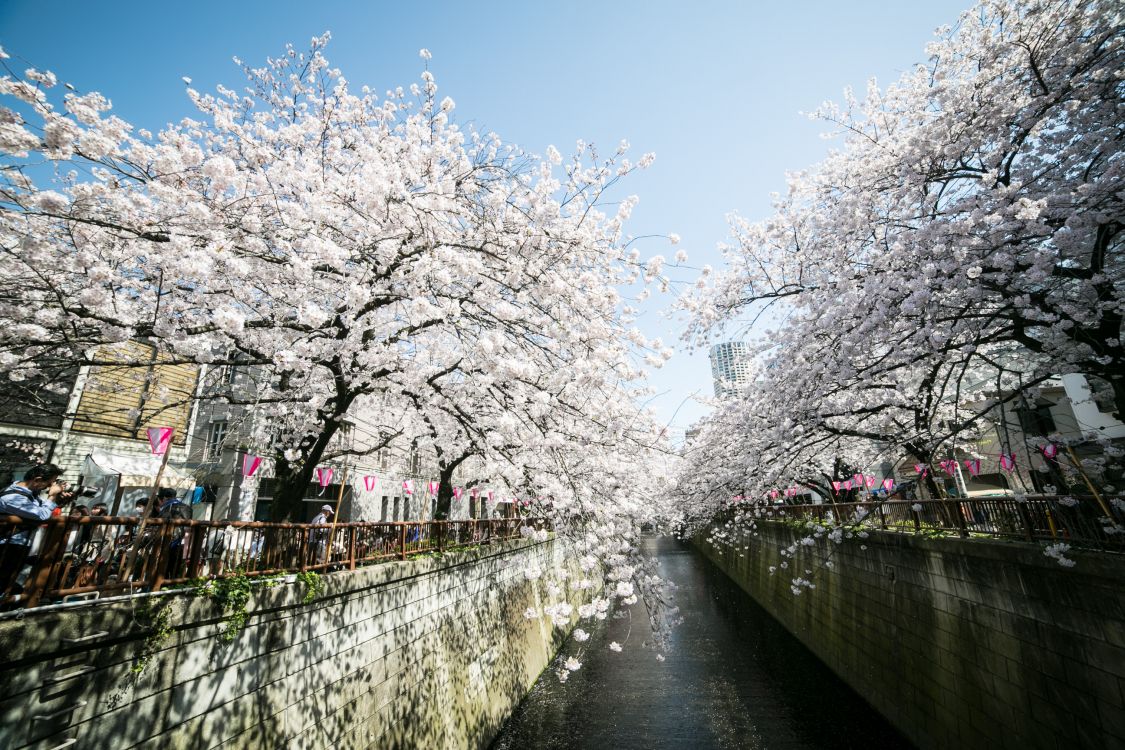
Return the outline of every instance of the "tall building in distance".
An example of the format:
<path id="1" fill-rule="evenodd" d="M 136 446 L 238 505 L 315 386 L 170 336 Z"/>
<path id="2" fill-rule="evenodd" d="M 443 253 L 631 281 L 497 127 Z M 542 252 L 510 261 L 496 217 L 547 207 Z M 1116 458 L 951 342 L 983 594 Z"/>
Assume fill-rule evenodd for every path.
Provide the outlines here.
<path id="1" fill-rule="evenodd" d="M 744 342 L 724 342 L 712 346 L 709 353 L 712 371 L 714 392 L 716 397 L 721 398 L 733 395 L 741 391 L 750 381 L 750 349 Z"/>

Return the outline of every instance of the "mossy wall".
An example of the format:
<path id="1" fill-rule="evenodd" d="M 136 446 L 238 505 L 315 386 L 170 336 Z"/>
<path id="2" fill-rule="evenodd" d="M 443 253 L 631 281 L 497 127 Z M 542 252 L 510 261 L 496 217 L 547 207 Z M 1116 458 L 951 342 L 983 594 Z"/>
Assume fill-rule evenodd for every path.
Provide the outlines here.
<path id="1" fill-rule="evenodd" d="M 153 597 L 155 611 L 171 606 L 171 632 L 139 677 L 130 672 L 150 633 L 142 624 L 152 618 L 141 600 L 104 602 L 67 611 L 30 612 L 20 620 L 0 620 L 0 747 L 7 748 L 266 748 L 485 748 L 556 651 L 565 634 L 545 621 L 524 619 L 524 610 L 544 604 L 522 571 L 532 564 L 544 569 L 567 563 L 561 543 L 510 542 L 442 557 L 391 563 L 323 576 L 324 590 L 311 604 L 302 603 L 305 591 L 300 583 L 254 590 L 246 627 L 230 645 L 221 643 L 222 612 L 211 600 L 187 595 Z"/>
<path id="2" fill-rule="evenodd" d="M 1072 554 L 1078 565 L 1065 569 L 1035 546 L 987 540 L 929 539 L 900 534 L 874 532 L 867 539 L 849 539 L 832 548 L 830 569 L 813 563 L 824 559 L 828 543 L 823 540 L 771 575 L 768 569 L 784 561 L 779 552 L 805 535 L 784 524 L 759 523 L 756 536 L 747 536 L 736 546 L 711 546 L 701 537 L 696 541 L 706 555 L 853 688 L 921 748 L 1125 748 L 1125 558 L 1107 554 Z M 795 596 L 789 588 L 794 577 L 811 578 L 816 588 Z"/>

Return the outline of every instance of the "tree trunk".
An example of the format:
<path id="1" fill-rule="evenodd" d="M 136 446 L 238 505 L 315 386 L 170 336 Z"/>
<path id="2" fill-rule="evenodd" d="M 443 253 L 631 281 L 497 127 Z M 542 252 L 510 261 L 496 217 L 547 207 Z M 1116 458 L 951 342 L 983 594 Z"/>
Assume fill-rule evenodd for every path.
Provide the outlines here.
<path id="1" fill-rule="evenodd" d="M 275 458 L 276 469 L 273 500 L 271 510 L 271 520 L 277 521 L 300 522 L 304 521 L 305 495 L 314 475 L 315 470 L 331 440 L 340 429 L 340 420 L 329 419 L 322 422 L 320 433 L 303 441 L 299 448 L 303 458 L 300 464 L 296 467 L 286 460 L 282 452 L 278 451 Z"/>
<path id="2" fill-rule="evenodd" d="M 448 520 L 452 515 L 453 488 L 452 481 L 453 475 L 456 469 L 473 454 L 469 452 L 461 455 L 457 458 L 448 462 L 439 462 L 439 487 L 435 513 L 435 520 Z"/>
<path id="3" fill-rule="evenodd" d="M 448 520 L 452 515 L 453 488 L 452 483 L 452 477 L 456 467 L 454 466 L 449 466 L 439 469 L 439 484 L 435 514 L 434 515 L 435 520 Z"/>

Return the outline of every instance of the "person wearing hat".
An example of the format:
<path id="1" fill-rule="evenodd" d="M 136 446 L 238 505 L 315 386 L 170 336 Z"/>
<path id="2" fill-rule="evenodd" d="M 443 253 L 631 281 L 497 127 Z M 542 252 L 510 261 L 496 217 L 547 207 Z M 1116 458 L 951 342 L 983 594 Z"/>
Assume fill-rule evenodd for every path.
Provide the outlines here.
<path id="1" fill-rule="evenodd" d="M 327 543 L 328 542 L 329 530 L 321 528 L 310 530 L 310 541 L 315 547 L 315 559 L 318 564 L 326 561 Z M 325 525 L 331 523 L 331 518 L 334 513 L 333 507 L 327 503 L 321 506 L 320 512 L 312 519 L 311 523 L 315 525 Z"/>

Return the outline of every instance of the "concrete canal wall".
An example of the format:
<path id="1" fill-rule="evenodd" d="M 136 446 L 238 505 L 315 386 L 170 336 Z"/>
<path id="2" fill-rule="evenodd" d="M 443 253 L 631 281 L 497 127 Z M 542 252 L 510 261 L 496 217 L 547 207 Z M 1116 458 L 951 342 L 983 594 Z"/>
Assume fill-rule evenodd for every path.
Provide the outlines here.
<path id="1" fill-rule="evenodd" d="M 536 588 L 522 573 L 529 564 L 545 568 L 565 562 L 562 543 L 517 541 L 432 558 L 390 563 L 323 576 L 324 589 L 311 604 L 302 603 L 306 589 L 301 583 L 254 589 L 245 627 L 230 644 L 222 644 L 222 609 L 207 598 L 178 595 L 128 601 L 101 603 L 67 611 L 32 611 L 20 620 L 0 620 L 0 748 L 241 748 L 486 747 L 556 651 L 564 634 L 543 621 L 524 619 L 525 608 L 541 606 Z M 172 633 L 164 640 L 141 624 L 166 617 Z M 139 677 L 130 670 L 147 645 L 156 651 Z"/>
<path id="2" fill-rule="evenodd" d="M 823 541 L 771 575 L 768 567 L 781 564 L 780 551 L 805 535 L 778 523 L 759 523 L 758 534 L 735 546 L 712 546 L 698 538 L 701 551 L 920 748 L 1125 748 L 1125 558 L 1106 554 L 1072 554 L 1078 565 L 1065 569 L 1034 546 L 988 540 L 931 539 L 891 533 L 871 533 L 867 540 L 849 539 L 834 547 L 831 569 L 809 564 L 826 550 Z M 811 578 L 817 588 L 795 597 L 789 587 L 795 577 Z"/>

